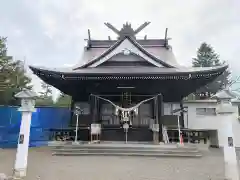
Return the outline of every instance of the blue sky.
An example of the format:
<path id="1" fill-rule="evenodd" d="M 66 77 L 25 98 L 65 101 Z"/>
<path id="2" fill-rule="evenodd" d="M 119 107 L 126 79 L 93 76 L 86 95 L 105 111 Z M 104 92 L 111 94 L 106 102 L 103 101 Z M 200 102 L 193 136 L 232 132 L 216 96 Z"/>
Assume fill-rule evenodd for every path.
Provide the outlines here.
<path id="1" fill-rule="evenodd" d="M 132 23 L 132 27 L 136 27 L 146 21 L 151 21 L 151 24 L 138 35 L 142 38 L 146 33 L 149 38 L 160 38 L 164 37 L 165 28 L 169 27 L 169 35 L 172 39 L 170 43 L 177 59 L 182 65 L 191 65 L 191 59 L 196 55 L 196 50 L 203 41 L 211 44 L 220 55 L 221 59 L 227 61 L 230 65 L 233 76 L 239 75 L 240 64 L 238 59 L 239 57 L 240 45 L 239 41 L 240 37 L 240 18 L 239 14 L 240 6 L 240 1 L 236 0 L 203 0 L 199 1 L 187 0 L 131 0 L 123 0 L 119 1 L 113 0 L 0 0 L 1 11 L 0 12 L 0 19 L 1 25 L 0 32 L 0 36 L 7 36 L 8 40 L 9 54 L 13 55 L 16 59 L 21 59 L 26 58 L 26 64 L 46 66 L 49 67 L 60 67 L 73 65 L 80 61 L 84 43 L 84 38 L 87 38 L 87 28 L 91 29 L 92 38 L 97 39 L 106 39 L 108 35 L 115 37 L 113 33 L 104 26 L 103 22 L 109 22 L 119 28 L 127 21 Z M 34 86 L 36 91 L 40 91 L 38 78 L 30 74 L 33 79 Z"/>

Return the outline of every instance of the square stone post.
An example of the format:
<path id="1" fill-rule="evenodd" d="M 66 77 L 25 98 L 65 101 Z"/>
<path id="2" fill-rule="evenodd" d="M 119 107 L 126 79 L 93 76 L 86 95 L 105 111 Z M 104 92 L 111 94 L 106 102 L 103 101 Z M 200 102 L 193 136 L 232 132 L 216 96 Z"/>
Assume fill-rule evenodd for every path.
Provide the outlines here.
<path id="1" fill-rule="evenodd" d="M 225 170 L 225 179 L 228 180 L 239 180 L 239 176 L 238 165 L 235 146 L 234 137 L 233 126 L 233 122 L 237 117 L 234 116 L 235 109 L 234 108 L 231 103 L 232 96 L 229 94 L 231 94 L 228 89 L 224 89 L 215 95 L 214 97 L 217 98 L 218 102 L 217 110 L 217 114 L 219 117 L 220 128 L 218 134 L 219 137 L 222 137 L 224 158 Z"/>
<path id="2" fill-rule="evenodd" d="M 21 107 L 17 110 L 21 112 L 22 112 L 22 117 L 19 135 L 18 144 L 17 150 L 15 163 L 14 167 L 13 176 L 16 179 L 20 179 L 26 176 L 27 165 L 28 155 L 29 141 L 32 112 L 35 112 L 35 107 L 34 109 L 35 103 L 35 99 L 38 95 L 36 93 L 26 89 L 24 89 L 24 90 L 16 94 L 15 97 L 21 99 Z"/>

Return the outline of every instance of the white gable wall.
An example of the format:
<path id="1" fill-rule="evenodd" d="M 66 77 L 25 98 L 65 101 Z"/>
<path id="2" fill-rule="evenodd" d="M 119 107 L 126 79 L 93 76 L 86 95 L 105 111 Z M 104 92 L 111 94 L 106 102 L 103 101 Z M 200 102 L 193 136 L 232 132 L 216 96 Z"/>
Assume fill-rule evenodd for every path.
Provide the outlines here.
<path id="1" fill-rule="evenodd" d="M 111 61 L 118 62 L 126 62 L 130 61 L 133 62 L 137 62 L 141 61 L 146 62 L 146 60 L 139 56 L 132 54 L 128 55 L 126 59 L 126 54 L 125 56 L 122 52 L 122 54 L 118 54 L 114 56 L 108 60 L 106 61 L 109 62 L 113 62 Z"/>
<path id="2" fill-rule="evenodd" d="M 90 67 L 96 67 L 109 59 L 116 55 L 121 53 L 126 49 L 130 50 L 130 51 L 139 56 L 145 59 L 149 62 L 157 67 L 164 67 L 161 64 L 156 62 L 149 57 L 143 53 L 134 45 L 127 39 L 125 39 L 122 43 L 111 52 L 100 60 L 92 64 Z"/>

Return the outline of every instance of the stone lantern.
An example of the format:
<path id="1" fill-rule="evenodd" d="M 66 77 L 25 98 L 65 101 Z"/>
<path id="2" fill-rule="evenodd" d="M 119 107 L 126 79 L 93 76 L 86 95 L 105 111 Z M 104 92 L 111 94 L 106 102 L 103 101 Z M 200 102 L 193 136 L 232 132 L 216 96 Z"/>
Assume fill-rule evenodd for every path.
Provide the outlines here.
<path id="1" fill-rule="evenodd" d="M 224 161 L 225 167 L 225 179 L 230 180 L 239 180 L 238 164 L 237 159 L 235 145 L 234 139 L 233 122 L 237 117 L 234 114 L 236 110 L 235 109 L 232 105 L 231 100 L 235 98 L 235 97 L 229 89 L 224 89 L 212 97 L 216 99 L 217 99 L 218 103 L 216 110 L 217 114 L 219 117 L 220 128 L 218 134 L 218 136 L 222 138 L 223 144 Z"/>
<path id="2" fill-rule="evenodd" d="M 19 135 L 18 142 L 15 164 L 13 173 L 13 177 L 16 178 L 21 178 L 26 176 L 27 165 L 28 153 L 29 144 L 30 130 L 31 124 L 32 112 L 35 112 L 35 100 L 37 96 L 37 94 L 31 90 L 25 89 L 15 95 L 15 97 L 21 99 L 21 107 L 17 110 L 21 112 L 22 112 L 22 117 Z"/>

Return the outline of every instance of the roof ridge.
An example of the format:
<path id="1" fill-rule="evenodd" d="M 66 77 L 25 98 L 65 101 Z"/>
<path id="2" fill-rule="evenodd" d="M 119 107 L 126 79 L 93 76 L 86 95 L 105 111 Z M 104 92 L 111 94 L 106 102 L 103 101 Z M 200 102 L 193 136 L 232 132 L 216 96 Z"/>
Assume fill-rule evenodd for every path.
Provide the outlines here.
<path id="1" fill-rule="evenodd" d="M 120 39 L 111 46 L 99 56 L 95 58 L 89 62 L 86 63 L 79 67 L 74 68 L 73 70 L 76 70 L 80 68 L 85 68 L 93 64 L 103 57 L 107 55 L 108 54 L 117 47 L 120 43 L 124 41 L 125 38 L 121 39 Z"/>
<path id="2" fill-rule="evenodd" d="M 89 62 L 86 63 L 81 66 L 77 67 L 76 67 L 72 70 L 76 70 L 80 68 L 85 68 L 90 66 L 98 61 L 102 58 L 104 57 L 115 49 L 126 39 L 127 39 L 139 50 L 147 56 L 153 60 L 157 63 L 162 65 L 168 68 L 172 68 L 175 67 L 175 66 L 160 59 L 155 56 L 142 47 L 142 45 L 141 44 L 137 42 L 138 41 L 132 38 L 133 37 L 126 36 L 125 37 L 120 39 L 116 42 L 110 47 L 99 56 L 94 58 L 94 59 Z"/>
<path id="3" fill-rule="evenodd" d="M 142 45 L 132 38 L 130 37 L 127 38 L 141 51 L 155 61 L 166 67 L 170 68 L 174 68 L 176 66 L 169 64 L 171 63 L 168 63 L 158 58 L 151 53 L 147 51 L 143 46 L 142 48 Z"/>

